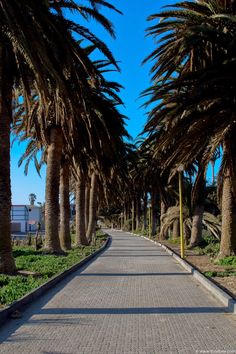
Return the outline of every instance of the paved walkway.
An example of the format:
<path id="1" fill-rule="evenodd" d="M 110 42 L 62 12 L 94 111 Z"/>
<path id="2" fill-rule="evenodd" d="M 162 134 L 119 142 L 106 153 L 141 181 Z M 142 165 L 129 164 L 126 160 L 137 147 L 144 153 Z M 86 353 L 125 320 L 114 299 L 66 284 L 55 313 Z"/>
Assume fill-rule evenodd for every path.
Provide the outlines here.
<path id="1" fill-rule="evenodd" d="M 113 239 L 110 248 L 80 272 L 75 273 L 29 307 L 21 319 L 9 321 L 0 331 L 0 353 L 21 354 L 25 353 L 62 354 L 98 354 L 119 354 L 188 353 L 236 353 L 236 316 L 224 313 L 223 306 L 205 290 L 184 270 L 168 255 L 160 248 L 146 240 L 123 233 L 111 231 Z"/>

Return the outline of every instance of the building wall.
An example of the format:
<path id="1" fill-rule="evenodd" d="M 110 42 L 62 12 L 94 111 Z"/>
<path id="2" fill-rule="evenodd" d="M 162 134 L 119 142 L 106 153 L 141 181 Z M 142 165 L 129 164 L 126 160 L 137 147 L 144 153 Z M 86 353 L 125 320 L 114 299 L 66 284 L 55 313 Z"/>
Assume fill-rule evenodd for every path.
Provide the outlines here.
<path id="1" fill-rule="evenodd" d="M 12 221 L 11 224 L 11 229 L 13 233 L 16 232 L 27 232 L 27 223 L 23 221 Z"/>
<path id="2" fill-rule="evenodd" d="M 42 211 L 41 207 L 37 206 L 25 205 L 12 205 L 11 212 L 11 216 L 12 232 L 28 232 L 33 231 L 33 232 L 37 230 L 38 225 L 39 221 L 41 224 L 42 216 Z"/>
<path id="3" fill-rule="evenodd" d="M 29 205 L 27 206 L 29 213 L 29 225 L 28 230 L 31 231 L 36 231 L 39 221 L 41 224 L 42 215 L 41 208 L 37 206 L 33 206 Z"/>
<path id="4" fill-rule="evenodd" d="M 27 207 L 24 205 L 13 205 L 11 209 L 11 217 L 12 231 L 15 232 L 19 231 L 22 232 L 27 232 L 27 224 L 29 215 Z"/>

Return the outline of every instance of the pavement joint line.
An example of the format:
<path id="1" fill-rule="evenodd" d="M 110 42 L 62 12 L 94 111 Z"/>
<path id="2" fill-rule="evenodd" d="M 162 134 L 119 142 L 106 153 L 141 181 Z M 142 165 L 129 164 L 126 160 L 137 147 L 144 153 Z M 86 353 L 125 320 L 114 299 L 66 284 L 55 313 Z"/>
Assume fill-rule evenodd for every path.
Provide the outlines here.
<path id="1" fill-rule="evenodd" d="M 6 321 L 10 319 L 11 314 L 20 308 L 21 310 L 43 295 L 54 286 L 64 279 L 68 276 L 72 274 L 72 273 L 81 269 L 92 261 L 106 249 L 110 245 L 112 237 L 108 235 L 106 242 L 96 251 L 83 259 L 79 262 L 73 265 L 69 268 L 53 277 L 48 281 L 24 296 L 18 300 L 17 300 L 10 305 L 0 310 L 0 326 L 2 326 Z"/>
<path id="2" fill-rule="evenodd" d="M 222 289 L 211 280 L 209 279 L 194 267 L 185 260 L 183 260 L 180 256 L 170 249 L 167 246 L 141 235 L 141 238 L 145 239 L 152 242 L 158 246 L 162 248 L 180 264 L 185 270 L 192 274 L 195 279 L 211 293 L 211 294 L 225 305 L 225 310 L 230 313 L 235 314 L 236 314 L 236 300 L 225 291 Z M 133 233 L 129 233 L 137 237 L 139 237 L 140 236 Z"/>

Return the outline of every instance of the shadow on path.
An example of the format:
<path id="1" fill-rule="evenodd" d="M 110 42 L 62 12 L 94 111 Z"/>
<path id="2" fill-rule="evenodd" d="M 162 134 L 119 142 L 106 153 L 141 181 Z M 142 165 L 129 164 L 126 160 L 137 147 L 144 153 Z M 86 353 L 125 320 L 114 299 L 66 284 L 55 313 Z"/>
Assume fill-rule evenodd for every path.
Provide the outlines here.
<path id="1" fill-rule="evenodd" d="M 210 314 L 211 313 L 220 313 L 224 312 L 224 307 L 139 307 L 132 308 L 48 308 L 40 310 L 40 314 L 51 315 L 55 315 L 82 314 L 80 315 L 88 314 L 88 315 L 92 314 L 94 315 L 115 314 L 119 315 L 120 314 L 124 315 L 133 314 L 169 314 L 167 315 L 175 314 L 173 315 L 180 314 L 191 314 L 195 313 L 197 314 L 206 313 Z M 36 320 L 40 322 L 41 320 Z"/>
<path id="2" fill-rule="evenodd" d="M 180 273 L 174 272 L 172 273 L 84 273 L 79 275 L 79 276 L 84 277 L 104 277 L 124 277 L 129 276 L 127 277 L 134 276 L 174 276 L 190 276 L 193 274 L 184 272 Z"/>
<path id="3" fill-rule="evenodd" d="M 114 254 L 110 254 L 108 255 L 104 255 L 100 257 L 113 257 L 111 258 L 116 257 L 141 257 L 145 258 L 146 257 L 170 257 L 170 255 L 154 254 L 153 255 L 149 254 L 136 255 L 128 254 L 119 254 L 121 255 Z"/>

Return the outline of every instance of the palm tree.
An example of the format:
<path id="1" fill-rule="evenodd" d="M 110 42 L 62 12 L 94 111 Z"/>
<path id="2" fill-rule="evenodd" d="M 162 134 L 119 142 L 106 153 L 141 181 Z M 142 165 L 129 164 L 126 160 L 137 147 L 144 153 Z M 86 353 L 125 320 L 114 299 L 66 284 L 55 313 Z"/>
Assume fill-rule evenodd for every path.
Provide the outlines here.
<path id="1" fill-rule="evenodd" d="M 29 83 L 29 73 L 34 82 L 35 90 L 41 101 L 46 106 L 48 91 L 48 78 L 56 77 L 55 63 L 48 54 L 47 47 L 47 33 L 42 37 L 42 29 L 44 24 L 49 22 L 50 15 L 46 2 L 36 3 L 29 1 L 22 3 L 14 3 L 3 0 L 0 7 L 1 24 L 0 57 L 0 77 L 1 85 L 0 89 L 1 93 L 0 108 L 1 115 L 0 150 L 1 161 L 0 178 L 0 198 L 2 207 L 0 209 L 0 272 L 9 273 L 15 273 L 16 269 L 12 255 L 11 244 L 10 217 L 11 203 L 10 170 L 10 131 L 12 120 L 12 94 L 14 85 L 20 81 L 22 87 L 23 97 L 27 109 L 31 108 L 28 106 Z M 42 24 L 42 16 L 44 20 Z"/>
<path id="2" fill-rule="evenodd" d="M 84 245 L 88 245 L 89 244 L 88 240 L 86 236 L 85 213 L 85 193 L 86 179 L 83 171 L 80 166 L 77 168 L 76 185 L 76 234 L 76 238 L 75 242 L 76 246 Z"/>
<path id="3" fill-rule="evenodd" d="M 0 97 L 0 113 L 1 117 L 0 122 L 0 195 L 0 201 L 1 205 L 0 210 L 0 273 L 5 273 L 10 274 L 15 273 L 16 270 L 11 247 L 11 228 L 10 224 L 11 200 L 10 171 L 10 128 L 12 117 L 12 109 L 11 105 L 12 91 L 12 76 L 8 64 L 9 55 L 2 42 L 0 44 L 0 81 L 1 85 L 0 90 L 1 94 Z"/>
<path id="4" fill-rule="evenodd" d="M 47 149 L 47 164 L 46 187 L 46 194 L 45 217 L 45 248 L 50 252 L 61 254 L 61 249 L 58 232 L 59 218 L 59 202 L 58 198 L 59 194 L 60 176 L 60 163 L 62 155 L 63 145 L 63 137 L 61 129 L 59 127 L 55 127 L 50 129 L 50 141 L 49 145 Z"/>
<path id="5" fill-rule="evenodd" d="M 89 242 L 89 244 L 92 240 L 92 237 L 95 231 L 96 221 L 96 215 L 98 204 L 97 205 L 98 199 L 98 177 L 96 173 L 94 172 L 93 171 L 91 178 L 90 201 L 89 199 L 89 219 L 87 231 L 86 235 Z"/>
<path id="6" fill-rule="evenodd" d="M 29 199 L 30 205 L 34 205 L 36 198 L 37 200 L 36 194 L 32 193 L 29 194 Z"/>
<path id="7" fill-rule="evenodd" d="M 86 185 L 85 194 L 85 226 L 86 230 L 88 229 L 89 217 L 89 207 L 90 195 L 91 185 L 89 176 L 88 175 L 88 180 Z"/>
<path id="8" fill-rule="evenodd" d="M 192 224 L 190 242 L 189 248 L 195 247 L 201 245 L 202 241 L 203 241 L 202 236 L 202 228 L 203 224 L 202 223 L 204 211 L 205 196 L 206 182 L 205 171 L 198 167 L 199 172 L 198 172 L 192 193 L 192 211 L 193 209 L 192 216 Z M 198 165 L 201 166 L 201 162 L 198 161 Z"/>
<path id="9" fill-rule="evenodd" d="M 70 220 L 71 215 L 70 204 L 70 166 L 66 159 L 65 158 L 61 161 L 60 178 L 60 221 L 59 236 L 61 248 L 66 251 L 71 249 L 71 243 Z"/>

